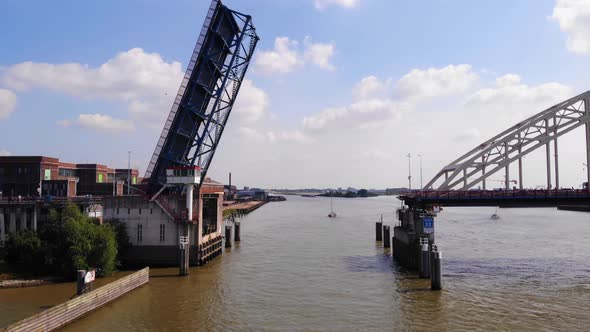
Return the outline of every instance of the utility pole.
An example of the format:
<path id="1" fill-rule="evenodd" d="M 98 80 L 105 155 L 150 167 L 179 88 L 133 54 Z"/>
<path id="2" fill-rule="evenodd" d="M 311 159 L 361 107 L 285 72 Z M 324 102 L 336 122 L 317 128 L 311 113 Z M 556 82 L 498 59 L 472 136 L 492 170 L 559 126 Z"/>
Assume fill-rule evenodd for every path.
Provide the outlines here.
<path id="1" fill-rule="evenodd" d="M 128 180 L 127 195 L 130 195 L 131 179 L 131 165 L 130 161 L 131 159 L 131 155 L 132 151 L 129 150 L 128 153 Z"/>
<path id="2" fill-rule="evenodd" d="M 423 188 L 423 178 L 422 174 L 423 176 L 422 159 L 422 155 L 418 154 L 418 156 L 420 159 L 420 190 L 424 189 Z"/>
<path id="3" fill-rule="evenodd" d="M 411 155 L 409 152 L 407 156 L 408 158 L 408 176 L 409 188 L 410 192 L 412 190 L 411 181 Z"/>

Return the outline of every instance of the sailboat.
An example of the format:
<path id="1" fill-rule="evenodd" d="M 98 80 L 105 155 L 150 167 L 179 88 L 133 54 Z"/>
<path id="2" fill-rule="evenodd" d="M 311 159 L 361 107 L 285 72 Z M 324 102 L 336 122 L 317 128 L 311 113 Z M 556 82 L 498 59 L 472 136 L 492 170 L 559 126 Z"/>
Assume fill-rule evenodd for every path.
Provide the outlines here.
<path id="1" fill-rule="evenodd" d="M 333 218 L 335 218 L 337 216 L 335 212 L 333 210 L 333 196 L 331 192 L 330 196 L 331 210 L 331 211 L 328 215 L 328 217 Z"/>
<path id="2" fill-rule="evenodd" d="M 489 217 L 492 219 L 497 220 L 495 219 L 500 219 L 500 217 L 497 213 L 497 206 L 496 209 L 495 213 L 494 213 Z"/>

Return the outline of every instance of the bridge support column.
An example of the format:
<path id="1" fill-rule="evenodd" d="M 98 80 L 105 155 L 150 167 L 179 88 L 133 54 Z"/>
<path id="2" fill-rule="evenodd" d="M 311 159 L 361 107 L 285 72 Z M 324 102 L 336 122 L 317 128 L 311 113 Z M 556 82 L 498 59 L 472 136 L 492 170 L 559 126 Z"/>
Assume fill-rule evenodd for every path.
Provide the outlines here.
<path id="1" fill-rule="evenodd" d="M 431 281 L 431 290 L 442 290 L 442 273 L 441 268 L 442 252 L 438 251 L 436 245 L 433 245 L 431 254 L 430 259 L 431 257 L 431 269 L 430 273 Z"/>
<path id="2" fill-rule="evenodd" d="M 230 248 L 232 247 L 231 238 L 231 227 L 230 225 L 226 225 L 225 228 L 225 248 Z"/>
<path id="3" fill-rule="evenodd" d="M 554 142 L 554 153 L 555 173 L 555 188 L 558 189 L 560 188 L 559 179 L 559 169 L 558 152 L 557 123 L 558 125 L 557 120 L 554 116 L 554 128 L 555 126 L 554 133 L 554 137 L 555 135 Z"/>
<path id="4" fill-rule="evenodd" d="M 463 171 L 463 190 L 467 190 L 468 189 L 467 186 L 467 171 L 465 168 Z"/>
<path id="5" fill-rule="evenodd" d="M 37 230 L 37 225 L 38 209 L 39 209 L 36 205 L 33 209 L 32 219 L 32 223 L 31 227 L 34 232 L 38 231 Z"/>
<path id="6" fill-rule="evenodd" d="M 552 187 L 551 182 L 551 166 L 550 147 L 550 143 L 549 140 L 546 144 L 546 152 L 547 182 L 547 190 L 551 190 Z M 549 121 L 545 119 L 545 132 L 548 137 L 549 135 Z"/>
<path id="7" fill-rule="evenodd" d="M 486 157 L 482 156 L 482 188 L 485 192 L 486 188 L 486 178 L 485 180 L 486 171 L 485 158 Z"/>
<path id="8" fill-rule="evenodd" d="M 507 164 L 505 168 L 505 189 L 508 190 L 510 189 L 510 171 L 509 164 Z M 507 142 L 504 146 L 505 150 L 505 159 L 507 159 L 509 158 L 508 149 L 509 148 Z"/>
<path id="9" fill-rule="evenodd" d="M 428 238 L 421 238 L 420 241 L 421 251 L 420 255 L 419 272 L 419 277 L 422 278 L 429 278 L 430 276 L 430 254 L 429 249 Z"/>
<path id="10" fill-rule="evenodd" d="M 234 242 L 240 242 L 240 222 L 235 222 L 234 225 Z"/>
<path id="11" fill-rule="evenodd" d="M 189 274 L 190 254 L 190 228 L 191 228 L 189 223 L 184 223 L 186 224 L 179 225 L 180 229 L 181 239 L 180 243 L 179 266 L 179 276 L 186 276 Z"/>
<path id="12" fill-rule="evenodd" d="M 386 225 L 384 225 L 383 228 L 383 247 L 385 248 L 389 248 L 391 247 L 390 240 L 391 240 L 390 233 L 390 226 Z"/>
<path id="13" fill-rule="evenodd" d="M 523 187 L 523 175 L 522 170 L 523 166 L 522 159 L 522 148 L 521 133 L 519 132 L 518 136 L 519 142 L 519 146 L 518 150 L 519 156 L 518 164 L 519 176 L 519 181 L 518 179 L 519 185 L 519 187 L 522 191 Z"/>
<path id="14" fill-rule="evenodd" d="M 12 208 L 8 210 L 10 210 L 9 221 L 9 232 L 13 234 L 17 233 L 16 232 L 16 212 L 14 208 Z"/>
<path id="15" fill-rule="evenodd" d="M 0 248 L 2 245 L 3 247 L 6 240 L 5 217 L 4 219 L 4 209 L 0 209 Z"/>
<path id="16" fill-rule="evenodd" d="M 587 157 L 586 166 L 587 174 L 587 178 L 586 180 L 588 184 L 587 187 L 588 192 L 590 193 L 590 123 L 586 123 L 585 127 L 586 131 L 586 147 Z M 585 112 L 587 117 L 590 117 L 590 99 L 586 99 L 584 100 L 585 108 Z"/>
<path id="17" fill-rule="evenodd" d="M 20 230 L 26 230 L 27 228 L 27 212 L 25 207 L 21 208 L 21 215 L 20 220 L 21 218 L 20 226 Z"/>

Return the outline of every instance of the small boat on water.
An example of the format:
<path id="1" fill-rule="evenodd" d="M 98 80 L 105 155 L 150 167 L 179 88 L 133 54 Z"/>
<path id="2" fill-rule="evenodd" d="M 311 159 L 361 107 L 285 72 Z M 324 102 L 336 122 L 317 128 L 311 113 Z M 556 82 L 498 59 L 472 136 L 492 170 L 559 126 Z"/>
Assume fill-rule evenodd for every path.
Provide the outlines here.
<path id="1" fill-rule="evenodd" d="M 500 217 L 497 213 L 497 209 L 496 207 L 496 212 L 491 215 L 490 218 L 491 219 L 495 220 L 500 219 Z"/>
<path id="2" fill-rule="evenodd" d="M 328 215 L 329 218 L 336 218 L 337 216 L 337 215 L 333 210 L 333 199 L 331 195 L 330 197 L 331 207 L 331 211 Z"/>
<path id="3" fill-rule="evenodd" d="M 299 196 L 304 197 L 312 198 L 316 196 L 315 195 L 307 194 L 302 194 Z"/>

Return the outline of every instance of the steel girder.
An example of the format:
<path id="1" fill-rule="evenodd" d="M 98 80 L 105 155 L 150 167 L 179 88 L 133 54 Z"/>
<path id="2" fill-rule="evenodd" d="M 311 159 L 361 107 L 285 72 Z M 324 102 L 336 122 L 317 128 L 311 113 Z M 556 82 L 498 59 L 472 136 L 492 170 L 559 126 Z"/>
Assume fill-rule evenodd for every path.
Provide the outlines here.
<path id="1" fill-rule="evenodd" d="M 201 170 L 201 183 L 205 178 L 220 139 L 234 104 L 257 43 L 259 39 L 250 16 L 229 9 L 218 0 L 212 0 L 211 5 L 176 98 L 165 124 L 145 174 L 151 194 L 157 192 L 165 182 L 165 168 L 173 166 L 199 166 Z"/>
<path id="2" fill-rule="evenodd" d="M 423 190 L 466 190 L 481 183 L 486 190 L 486 179 L 503 169 L 505 170 L 505 181 L 507 190 L 510 181 L 509 172 L 509 165 L 514 162 L 518 162 L 519 172 L 519 183 L 522 187 L 522 157 L 541 147 L 545 146 L 547 151 L 547 177 L 549 190 L 551 187 L 550 150 L 549 144 L 553 141 L 555 152 L 555 171 L 556 187 L 559 187 L 557 142 L 557 138 L 579 127 L 585 125 L 588 165 L 590 165 L 590 90 L 575 97 L 560 103 L 521 122 L 488 140 L 454 161 L 439 171 L 435 177 L 426 184 Z M 434 187 L 435 183 L 442 181 L 438 188 Z M 590 180 L 590 166 L 588 170 L 587 176 Z"/>

